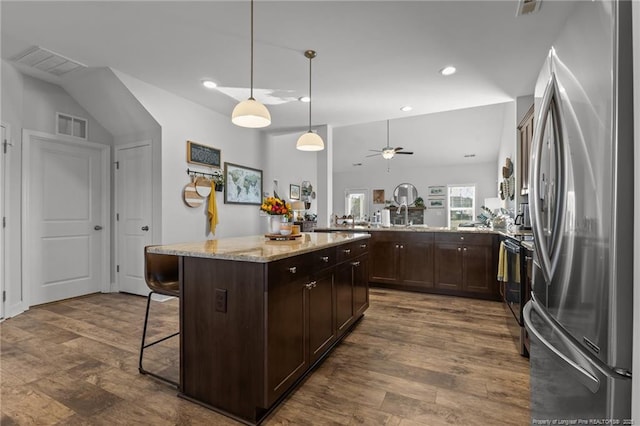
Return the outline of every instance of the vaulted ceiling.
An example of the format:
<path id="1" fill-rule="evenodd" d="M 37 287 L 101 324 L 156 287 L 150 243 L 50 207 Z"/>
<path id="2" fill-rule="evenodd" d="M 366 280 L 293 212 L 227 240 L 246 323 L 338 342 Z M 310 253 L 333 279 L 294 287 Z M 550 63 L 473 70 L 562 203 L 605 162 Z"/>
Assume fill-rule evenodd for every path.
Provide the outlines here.
<path id="1" fill-rule="evenodd" d="M 299 131 L 307 126 L 308 104 L 296 101 L 308 91 L 308 61 L 302 53 L 307 49 L 315 49 L 319 55 L 313 61 L 313 123 L 340 127 L 366 123 L 372 129 L 381 127 L 380 137 L 361 138 L 367 149 L 379 149 L 385 142 L 384 121 L 501 103 L 532 93 L 535 79 L 547 51 L 573 6 L 571 1 L 545 0 L 537 14 L 516 17 L 517 0 L 484 1 L 275 1 L 257 0 L 255 6 L 255 83 L 258 93 L 269 106 L 272 116 L 271 132 Z M 2 58 L 9 60 L 29 46 L 40 46 L 92 67 L 110 67 L 167 90 L 229 116 L 237 100 L 248 97 L 250 32 L 248 1 L 42 1 L 5 1 L 0 2 L 1 14 Z M 60 84 L 74 72 L 58 77 L 23 69 L 33 75 Z M 449 64 L 457 66 L 458 73 L 445 78 L 437 71 Z M 206 78 L 216 81 L 218 89 L 206 89 L 200 83 Z M 405 104 L 414 107 L 410 112 L 399 111 Z M 417 119 L 397 121 L 415 125 Z M 405 141 L 397 139 L 392 145 L 403 146 Z M 502 114 L 503 108 L 495 108 L 496 113 Z"/>

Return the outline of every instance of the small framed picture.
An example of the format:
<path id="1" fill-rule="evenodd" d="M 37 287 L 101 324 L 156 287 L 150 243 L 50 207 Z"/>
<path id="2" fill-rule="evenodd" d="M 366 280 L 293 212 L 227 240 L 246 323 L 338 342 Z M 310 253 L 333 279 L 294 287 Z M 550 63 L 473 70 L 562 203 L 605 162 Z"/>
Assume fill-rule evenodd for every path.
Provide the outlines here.
<path id="1" fill-rule="evenodd" d="M 429 199 L 428 200 L 428 208 L 431 209 L 443 209 L 445 206 L 445 198 L 431 198 Z"/>
<path id="2" fill-rule="evenodd" d="M 446 196 L 446 187 L 444 186 L 429 186 L 428 189 L 428 196 L 431 197 L 442 197 Z"/>
<path id="3" fill-rule="evenodd" d="M 215 148 L 191 141 L 187 141 L 187 162 L 189 163 L 201 165 L 216 168 L 221 168 L 221 150 Z"/>
<path id="4" fill-rule="evenodd" d="M 300 185 L 290 184 L 290 197 L 288 197 L 292 200 L 299 200 L 300 198 L 300 189 L 301 189 Z"/>
<path id="5" fill-rule="evenodd" d="M 385 193 L 384 189 L 374 189 L 373 192 L 373 203 L 376 204 L 384 204 L 385 200 Z"/>

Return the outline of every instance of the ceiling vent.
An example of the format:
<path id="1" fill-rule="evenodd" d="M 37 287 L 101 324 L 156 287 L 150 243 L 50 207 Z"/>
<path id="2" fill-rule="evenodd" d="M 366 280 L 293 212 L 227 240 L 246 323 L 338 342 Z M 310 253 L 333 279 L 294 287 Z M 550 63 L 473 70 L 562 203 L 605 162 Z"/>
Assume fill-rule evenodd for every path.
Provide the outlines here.
<path id="1" fill-rule="evenodd" d="M 531 14 L 537 12 L 540 8 L 542 0 L 520 0 L 518 4 L 518 8 L 516 16 L 521 16 Z"/>
<path id="2" fill-rule="evenodd" d="M 38 69 L 58 77 L 75 70 L 79 68 L 86 68 L 86 66 L 56 53 L 38 46 L 34 46 L 14 56 L 11 60 L 19 64 Z"/>

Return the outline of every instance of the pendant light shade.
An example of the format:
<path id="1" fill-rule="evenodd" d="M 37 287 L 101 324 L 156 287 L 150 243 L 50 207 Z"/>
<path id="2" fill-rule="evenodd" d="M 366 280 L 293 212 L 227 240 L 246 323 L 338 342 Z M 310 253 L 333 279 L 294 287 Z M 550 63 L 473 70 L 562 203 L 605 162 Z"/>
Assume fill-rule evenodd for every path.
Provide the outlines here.
<path id="1" fill-rule="evenodd" d="M 324 144 L 322 138 L 318 134 L 311 131 L 308 131 L 299 137 L 296 146 L 297 149 L 303 151 L 320 151 L 324 149 Z"/>
<path id="2" fill-rule="evenodd" d="M 250 95 L 249 99 L 241 102 L 235 107 L 232 113 L 232 123 L 241 127 L 254 128 L 260 128 L 265 127 L 271 124 L 271 117 L 267 108 L 261 103 L 255 100 L 253 96 L 253 53 L 254 49 L 253 20 L 254 1 L 251 0 L 251 40 L 250 63 L 251 67 L 250 76 Z"/>
<path id="3" fill-rule="evenodd" d="M 261 103 L 252 98 L 250 98 L 237 104 L 232 113 L 232 123 L 241 127 L 254 128 L 261 128 L 270 125 L 271 119 L 268 109 Z"/>
<path id="4" fill-rule="evenodd" d="M 316 57 L 316 52 L 312 50 L 307 50 L 304 54 L 309 60 L 309 127 L 308 131 L 299 137 L 296 146 L 297 149 L 303 151 L 319 151 L 324 149 L 324 143 L 322 139 L 318 134 L 313 132 L 311 128 L 311 110 L 312 106 L 311 87 L 311 65 L 312 59 Z"/>

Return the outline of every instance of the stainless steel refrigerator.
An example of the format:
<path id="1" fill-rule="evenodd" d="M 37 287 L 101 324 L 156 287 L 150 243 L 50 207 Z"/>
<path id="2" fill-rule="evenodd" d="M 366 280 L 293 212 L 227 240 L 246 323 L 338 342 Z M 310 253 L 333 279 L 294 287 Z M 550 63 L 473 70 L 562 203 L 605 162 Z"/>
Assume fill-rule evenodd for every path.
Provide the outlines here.
<path id="1" fill-rule="evenodd" d="M 633 133 L 631 4 L 627 1 L 578 1 L 552 47 L 541 71 L 535 89 L 536 119 L 531 159 L 529 203 L 535 246 L 532 298 L 524 310 L 525 325 L 530 337 L 531 395 L 531 423 L 537 424 L 628 424 L 631 413 L 633 218 Z"/>

